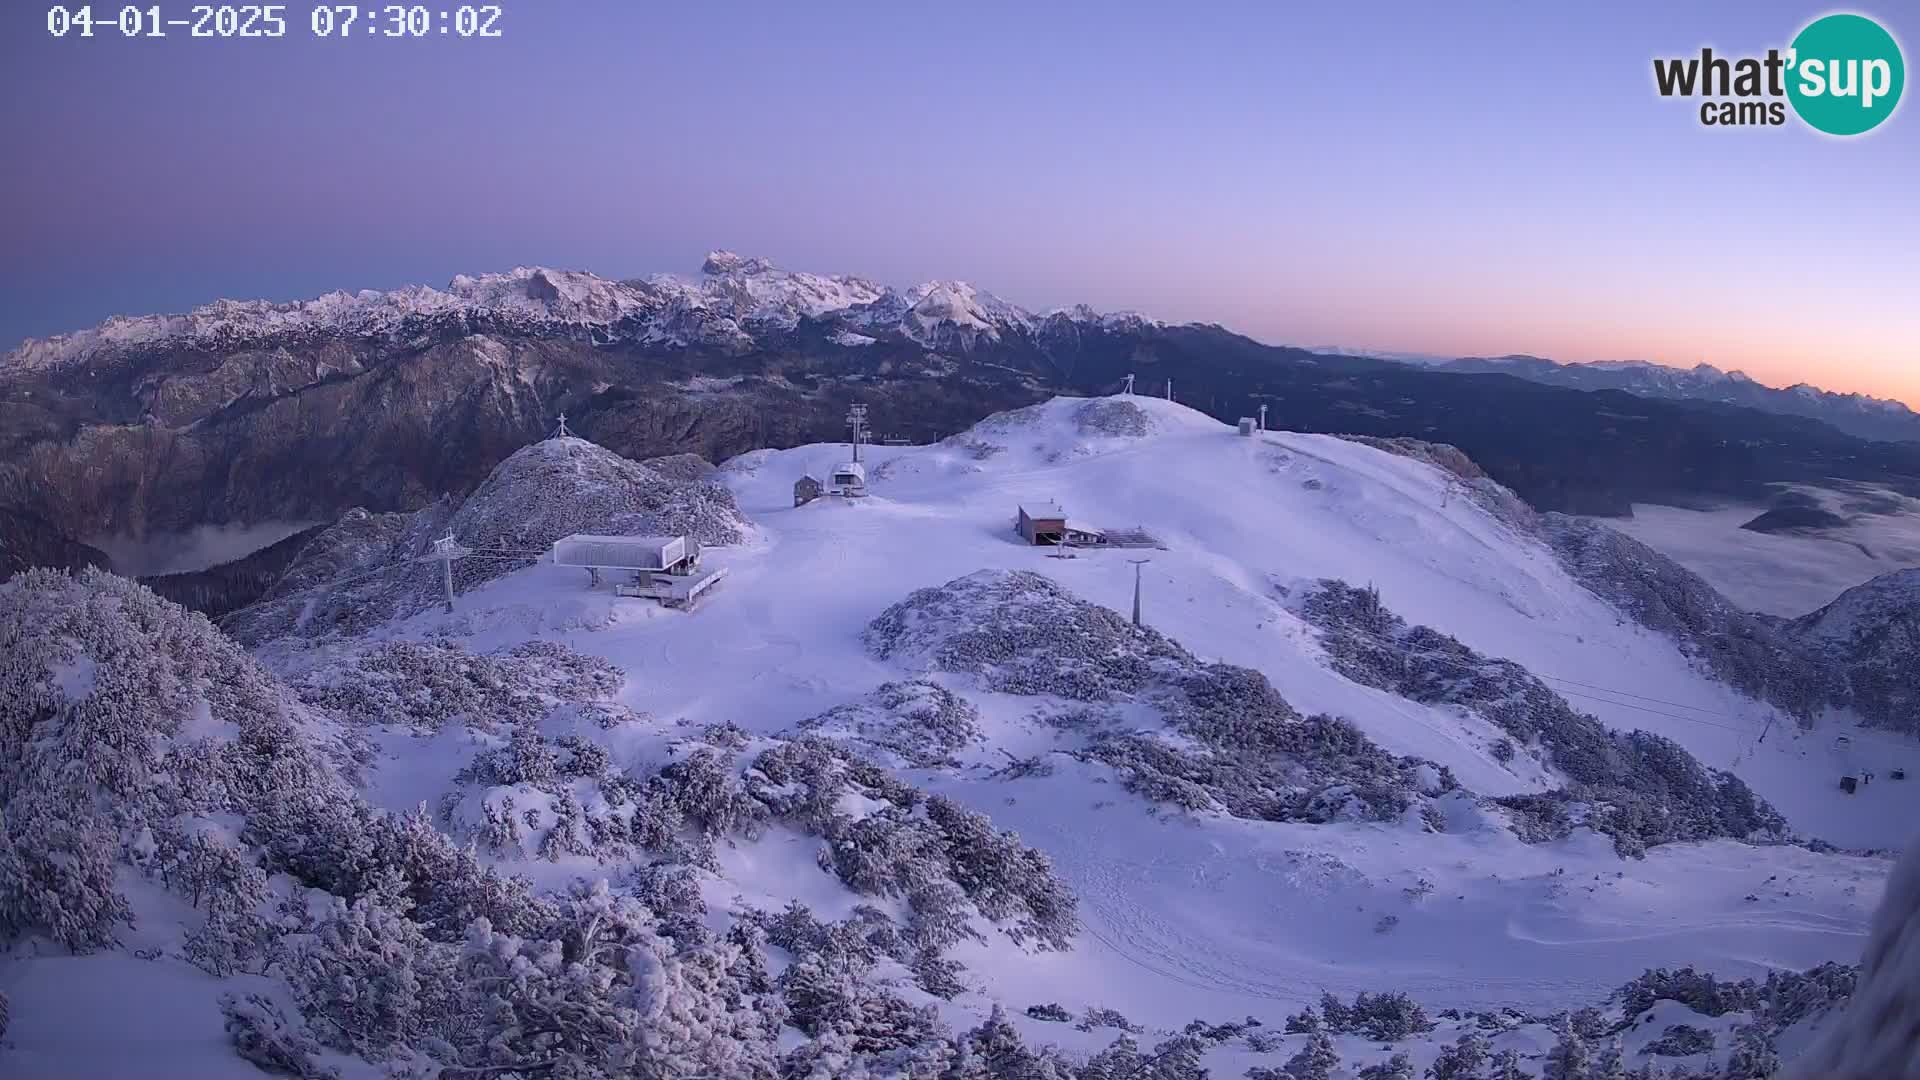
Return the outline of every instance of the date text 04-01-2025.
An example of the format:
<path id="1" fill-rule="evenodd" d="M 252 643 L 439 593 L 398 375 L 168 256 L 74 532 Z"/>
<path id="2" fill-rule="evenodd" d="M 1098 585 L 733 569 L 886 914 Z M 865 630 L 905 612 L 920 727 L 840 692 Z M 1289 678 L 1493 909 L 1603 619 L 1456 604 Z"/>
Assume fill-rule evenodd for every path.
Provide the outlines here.
<path id="1" fill-rule="evenodd" d="M 161 37 L 276 38 L 288 35 L 290 21 L 287 4 L 198 5 L 180 6 L 128 4 L 117 9 L 59 5 L 49 8 L 46 28 L 53 37 L 90 37 L 107 34 L 129 37 Z M 458 36 L 463 37 L 501 37 L 501 5 L 464 5 L 442 9 L 419 5 L 374 5 L 334 4 L 315 6 L 307 16 L 308 29 L 314 36 L 333 38 Z"/>

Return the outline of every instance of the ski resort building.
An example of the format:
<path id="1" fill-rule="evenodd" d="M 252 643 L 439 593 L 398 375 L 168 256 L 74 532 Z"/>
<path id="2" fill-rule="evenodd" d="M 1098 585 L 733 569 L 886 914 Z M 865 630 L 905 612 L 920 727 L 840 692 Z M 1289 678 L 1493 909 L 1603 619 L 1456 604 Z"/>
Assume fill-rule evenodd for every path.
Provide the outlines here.
<path id="1" fill-rule="evenodd" d="M 1254 418 L 1250 417 L 1241 417 L 1238 421 L 1238 434 L 1243 437 L 1251 437 L 1254 433 L 1256 429 L 1256 422 Z"/>
<path id="2" fill-rule="evenodd" d="M 823 492 L 823 486 L 819 480 L 809 474 L 804 474 L 793 484 L 794 507 L 802 506 L 818 498 Z"/>
<path id="3" fill-rule="evenodd" d="M 1056 503 L 1050 501 L 1019 505 L 1015 525 L 1016 532 L 1029 544 L 1037 546 L 1063 545 L 1068 546 L 1099 546 L 1108 544 L 1108 536 L 1104 530 L 1070 520 L 1063 508 Z"/>
<path id="4" fill-rule="evenodd" d="M 830 475 L 828 493 L 846 497 L 864 497 L 867 493 L 867 483 L 864 465 L 857 461 L 851 461 L 836 467 Z"/>
<path id="5" fill-rule="evenodd" d="M 1065 510 L 1056 503 L 1050 501 L 1031 504 L 1022 504 L 1018 507 L 1016 530 L 1030 545 L 1048 545 L 1062 543 L 1067 533 L 1067 518 Z"/>
<path id="6" fill-rule="evenodd" d="M 602 571 L 612 571 L 616 577 L 614 589 L 616 595 L 658 599 L 666 607 L 690 607 L 695 599 L 725 576 L 725 568 L 700 568 L 700 542 L 688 536 L 662 537 L 610 536 L 574 534 L 556 541 L 552 552 L 554 564 L 588 569 L 592 588 L 600 585 Z"/>

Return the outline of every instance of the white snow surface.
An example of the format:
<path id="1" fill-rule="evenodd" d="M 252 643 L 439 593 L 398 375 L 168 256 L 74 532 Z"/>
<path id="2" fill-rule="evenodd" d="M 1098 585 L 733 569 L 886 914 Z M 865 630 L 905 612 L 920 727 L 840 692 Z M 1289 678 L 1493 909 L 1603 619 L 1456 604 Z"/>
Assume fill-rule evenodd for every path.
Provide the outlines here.
<path id="1" fill-rule="evenodd" d="M 1470 790 L 1489 795 L 1542 789 L 1546 775 L 1503 768 L 1486 750 L 1496 734 L 1483 723 L 1353 684 L 1327 668 L 1312 631 L 1282 607 L 1279 591 L 1329 576 L 1378 585 L 1384 604 L 1488 654 L 1519 660 L 1611 726 L 1653 730 L 1679 741 L 1710 767 L 1733 768 L 1804 833 L 1847 847 L 1898 847 L 1920 815 L 1920 786 L 1883 782 L 1850 797 L 1839 792 L 1824 733 L 1797 735 L 1791 721 L 1694 670 L 1670 640 L 1635 626 L 1566 575 L 1546 548 L 1456 497 L 1433 467 L 1331 437 L 1268 432 L 1247 440 L 1203 414 L 1156 398 L 1057 399 L 990 420 L 937 446 L 866 448 L 872 495 L 791 506 L 792 478 L 822 472 L 845 455 L 837 444 L 754 452 L 726 463 L 720 474 L 760 529 L 751 545 L 705 553 L 731 575 L 689 615 L 588 591 L 579 573 L 542 564 L 468 595 L 454 618 L 429 612 L 394 629 L 405 636 L 458 631 L 481 650 L 544 634 L 613 660 L 630 674 L 627 704 L 685 726 L 732 721 L 756 732 L 780 732 L 911 671 L 874 659 L 860 643 L 865 624 L 908 593 L 985 568 L 1036 570 L 1083 598 L 1128 612 L 1136 557 L 1152 557 L 1143 574 L 1145 619 L 1202 657 L 1258 668 L 1297 709 L 1345 714 L 1385 748 L 1446 764 Z M 1054 776 L 1005 783 L 981 778 L 1005 756 L 1047 751 L 1062 736 L 1028 717 L 1037 704 L 941 677 L 981 709 L 989 744 L 958 755 L 981 768 L 914 777 L 975 806 L 1049 853 L 1082 899 L 1089 931 L 1069 954 L 961 957 L 1016 1005 L 1058 998 L 1072 1009 L 1103 1003 L 1157 1023 L 1296 1007 L 1321 990 L 1403 989 L 1440 1004 L 1557 1007 L 1588 1003 L 1647 967 L 1689 962 L 1732 976 L 1856 957 L 1886 861 L 1723 842 L 1658 847 L 1646 861 L 1620 861 L 1605 838 L 1583 833 L 1565 843 L 1529 847 L 1470 804 L 1445 835 L 1400 826 L 1274 824 L 1154 813 L 1097 767 L 1056 755 Z M 1167 550 L 1082 552 L 1066 560 L 1021 544 L 1012 530 L 1016 504 L 1051 497 L 1096 525 L 1147 527 Z M 1087 434 L 1092 415 L 1138 409 L 1146 435 Z M 1888 739 L 1888 755 L 1920 765 L 1920 746 Z M 1423 876 L 1437 891 L 1416 905 L 1400 892 Z M 1373 932 L 1382 913 L 1401 916 L 1391 935 Z M 753 891 L 781 894 L 778 876 Z"/>
<path id="2" fill-rule="evenodd" d="M 1328 576 L 1377 586 L 1384 604 L 1490 655 L 1516 659 L 1613 727 L 1654 730 L 1742 777 L 1804 833 L 1850 848 L 1901 846 L 1920 817 L 1920 783 L 1875 783 L 1850 797 L 1837 790 L 1827 731 L 1798 736 L 1792 722 L 1693 669 L 1671 641 L 1636 626 L 1566 575 L 1545 546 L 1456 497 L 1434 467 L 1337 438 L 1266 431 L 1248 439 L 1200 413 L 1156 398 L 1059 399 L 995 418 L 935 446 L 866 448 L 871 496 L 792 507 L 791 481 L 842 461 L 841 445 L 752 452 L 723 465 L 719 476 L 757 527 L 744 544 L 705 550 L 730 576 L 689 613 L 588 589 L 583 572 L 541 563 L 462 595 L 453 616 L 430 610 L 382 629 L 380 637 L 453 637 L 478 652 L 544 637 L 610 659 L 628 673 L 623 703 L 656 720 L 610 745 L 616 765 L 634 762 L 647 741 L 730 721 L 756 733 L 778 733 L 912 673 L 869 654 L 860 635 L 872 618 L 913 591 L 987 568 L 1036 571 L 1085 599 L 1127 613 L 1140 557 L 1145 620 L 1202 658 L 1258 668 L 1297 710 L 1345 715 L 1385 748 L 1447 765 L 1470 791 L 1490 795 L 1543 789 L 1552 779 L 1521 754 L 1510 771 L 1487 751 L 1497 733 L 1481 721 L 1360 686 L 1334 673 L 1282 594 Z M 973 1023 L 997 1000 L 1031 1039 L 1091 1052 L 1116 1034 L 1028 1020 L 1029 1003 L 1114 1007 L 1161 1036 L 1195 1019 L 1261 1018 L 1271 1029 L 1322 992 L 1404 990 L 1434 1009 L 1511 1006 L 1537 1012 L 1593 1004 L 1647 967 L 1690 965 L 1732 978 L 1857 958 L 1891 863 L 1885 858 L 1716 841 L 1658 846 L 1643 860 L 1621 860 L 1607 838 L 1582 830 L 1560 843 L 1524 845 L 1491 810 L 1462 795 L 1449 802 L 1447 832 L 1426 832 L 1417 816 L 1394 824 L 1284 824 L 1181 814 L 1126 793 L 1107 767 L 1049 753 L 1065 736 L 1032 716 L 1040 700 L 987 692 L 967 677 L 932 676 L 978 709 L 981 739 L 955 752 L 960 767 L 904 770 L 914 783 L 971 805 L 1046 852 L 1080 900 L 1084 930 L 1069 952 L 1029 952 L 995 940 L 955 948 L 971 991 L 943 1008 L 954 1023 Z M 206 1075 L 243 1075 L 244 1062 L 217 1055 L 219 983 L 193 972 L 141 978 L 138 962 L 119 954 L 0 966 L 13 998 L 17 1065 L 86 1064 L 95 1076 L 153 1075 L 96 1027 L 84 1058 L 67 1010 L 120 1016 L 155 995 L 184 1002 L 163 1037 L 207 1050 Z M 796 841 L 783 837 L 723 850 L 715 906 L 742 900 L 772 909 L 800 897 L 824 916 L 841 916 L 855 899 Z M 382 737 L 367 796 L 401 811 L 445 792 L 477 744 L 457 732 L 434 738 Z M 1147 528 L 1165 549 L 1056 553 L 1023 545 L 1012 530 L 1016 504 L 1048 498 L 1096 526 Z M 1223 1077 L 1283 1062 L 1297 1039 L 1278 1055 L 1224 1048 L 1208 1061 Z M 1005 753 L 1048 755 L 1052 776 L 996 780 Z M 545 887 L 593 865 L 516 864 Z M 1920 766 L 1920 745 L 1886 737 L 1885 765 Z"/>

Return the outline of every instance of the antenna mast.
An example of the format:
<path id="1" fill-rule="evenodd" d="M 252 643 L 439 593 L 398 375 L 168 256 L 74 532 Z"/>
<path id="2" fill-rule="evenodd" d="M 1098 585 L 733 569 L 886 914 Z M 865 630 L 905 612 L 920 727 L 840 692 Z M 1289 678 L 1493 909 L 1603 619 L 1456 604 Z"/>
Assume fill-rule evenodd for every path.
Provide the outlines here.
<path id="1" fill-rule="evenodd" d="M 1268 408 L 1268 404 L 1262 403 L 1259 407 L 1259 430 L 1263 431 L 1266 430 L 1265 421 Z"/>
<path id="2" fill-rule="evenodd" d="M 1135 375 L 1131 373 L 1125 376 L 1124 388 L 1123 393 L 1131 397 L 1134 393 Z"/>
<path id="3" fill-rule="evenodd" d="M 1166 379 L 1165 394 L 1166 400 L 1172 401 L 1171 378 Z"/>

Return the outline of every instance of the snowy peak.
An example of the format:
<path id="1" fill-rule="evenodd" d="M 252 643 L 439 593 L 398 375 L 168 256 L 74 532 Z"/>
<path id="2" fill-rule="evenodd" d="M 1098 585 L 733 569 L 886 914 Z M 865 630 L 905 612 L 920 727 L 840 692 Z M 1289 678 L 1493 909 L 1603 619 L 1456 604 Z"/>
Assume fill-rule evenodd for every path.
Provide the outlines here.
<path id="1" fill-rule="evenodd" d="M 1920 567 L 1883 574 L 1844 592 L 1830 604 L 1795 621 L 1792 625 L 1802 633 L 1820 641 L 1846 643 L 1881 637 L 1898 623 L 1920 630 Z M 1920 654 L 1911 658 L 1916 668 L 1920 668 Z M 1915 634 L 1914 644 L 1920 645 L 1920 634 Z"/>
<path id="2" fill-rule="evenodd" d="M 390 290 L 337 291 L 299 302 L 220 299 L 185 314 L 116 316 L 95 327 L 64 335 L 26 341 L 0 359 L 0 367 L 38 369 L 146 348 L 180 345 L 217 351 L 276 346 L 327 336 L 402 342 L 446 324 L 470 332 L 513 332 L 676 347 L 708 346 L 739 350 L 772 344 L 767 336 L 795 329 L 805 319 L 841 324 L 830 339 L 845 344 L 847 335 L 876 338 L 891 334 L 930 348 L 960 348 L 1032 331 L 1038 320 L 1027 310 L 964 282 L 934 280 L 900 292 L 865 278 L 784 270 L 766 259 L 718 249 L 705 256 L 698 278 L 669 274 L 615 281 L 584 271 L 522 266 L 503 273 L 455 276 L 443 290 L 417 284 Z M 1083 306 L 1061 314 L 1070 321 L 1114 327 L 1139 327 L 1139 316 L 1105 316 Z"/>

